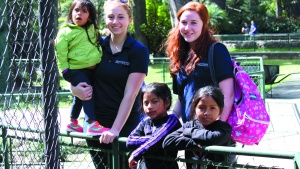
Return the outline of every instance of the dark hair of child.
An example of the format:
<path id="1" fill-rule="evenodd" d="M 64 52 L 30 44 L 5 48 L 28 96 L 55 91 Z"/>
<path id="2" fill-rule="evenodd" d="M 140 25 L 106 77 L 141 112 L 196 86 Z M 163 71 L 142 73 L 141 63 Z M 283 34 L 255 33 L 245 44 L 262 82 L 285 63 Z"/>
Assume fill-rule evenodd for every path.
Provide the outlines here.
<path id="1" fill-rule="evenodd" d="M 150 83 L 143 88 L 142 88 L 140 96 L 140 108 L 139 108 L 141 112 L 144 112 L 143 107 L 143 98 L 145 93 L 152 93 L 156 95 L 156 96 L 160 98 L 165 102 L 170 102 L 170 104 L 167 108 L 167 110 L 169 110 L 172 104 L 172 96 L 170 88 L 164 83 L 152 82 L 154 83 Z"/>
<path id="2" fill-rule="evenodd" d="M 220 109 L 220 116 L 224 106 L 224 97 L 223 92 L 219 89 L 221 88 L 210 86 L 206 86 L 196 91 L 196 93 L 194 95 L 193 100 L 191 106 L 191 111 L 190 109 L 191 116 L 189 117 L 193 118 L 190 120 L 194 120 L 195 116 L 195 110 L 197 105 L 202 98 L 205 97 L 209 96 L 212 97 L 217 104 Z"/>

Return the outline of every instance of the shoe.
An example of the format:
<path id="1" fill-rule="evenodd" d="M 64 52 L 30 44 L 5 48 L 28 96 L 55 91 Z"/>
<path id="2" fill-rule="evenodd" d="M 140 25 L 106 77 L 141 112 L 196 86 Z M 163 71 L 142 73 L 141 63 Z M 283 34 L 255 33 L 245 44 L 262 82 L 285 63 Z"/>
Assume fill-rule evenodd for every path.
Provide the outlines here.
<path id="1" fill-rule="evenodd" d="M 78 124 L 78 121 L 74 121 L 74 122 L 69 123 L 66 128 L 67 131 L 72 132 L 83 132 L 83 127 Z"/>
<path id="2" fill-rule="evenodd" d="M 93 125 L 89 126 L 88 125 L 87 131 L 87 135 L 96 136 L 96 135 L 100 135 L 105 131 L 111 130 L 109 129 L 111 128 L 106 128 L 102 126 L 96 121 L 95 121 Z"/>

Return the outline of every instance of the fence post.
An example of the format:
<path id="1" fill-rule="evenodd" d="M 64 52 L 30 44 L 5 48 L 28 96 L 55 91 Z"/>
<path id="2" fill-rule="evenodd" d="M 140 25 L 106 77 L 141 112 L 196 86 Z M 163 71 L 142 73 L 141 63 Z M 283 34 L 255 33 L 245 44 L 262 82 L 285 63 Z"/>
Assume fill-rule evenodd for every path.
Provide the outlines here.
<path id="1" fill-rule="evenodd" d="M 119 143 L 118 138 L 115 138 L 112 144 L 112 150 L 113 148 L 112 153 L 112 161 L 113 169 L 119 169 L 120 167 L 120 165 L 119 160 L 120 162 L 119 155 Z"/>
<path id="2" fill-rule="evenodd" d="M 9 73 L 9 69 L 8 65 L 10 64 L 10 59 L 8 49 L 9 44 L 8 39 L 9 39 L 8 34 L 9 36 L 8 23 L 8 12 L 9 8 L 7 4 L 3 1 L 0 1 L 0 7 L 2 15 L 1 13 L 0 17 L 0 42 L 1 40 L 0 49 L 1 53 L 0 58 L 1 65 L 3 65 L 3 66 L 0 72 L 1 77 L 0 80 L 3 83 L 0 83 L 0 92 L 3 93 L 7 88 L 9 92 L 10 91 L 12 85 L 6 85 L 11 83 L 10 79 L 6 79 L 6 76 L 7 78 Z M 4 81 L 9 80 L 6 82 Z"/>
<path id="3" fill-rule="evenodd" d="M 164 58 L 162 61 L 163 65 L 162 63 L 163 71 L 163 81 L 165 84 L 166 79 L 165 74 L 165 65 L 166 63 Z"/>
<path id="4" fill-rule="evenodd" d="M 291 41 L 290 37 L 290 33 L 288 33 L 288 51 L 292 50 L 289 48 L 291 47 L 290 44 L 290 39 Z"/>
<path id="5" fill-rule="evenodd" d="M 256 51 L 256 41 L 255 34 L 251 36 L 253 36 L 253 43 L 254 51 Z"/>
<path id="6" fill-rule="evenodd" d="M 295 154 L 294 161 L 294 165 L 295 167 L 293 168 L 298 169 L 300 168 L 300 152 L 299 152 Z"/>
<path id="7" fill-rule="evenodd" d="M 57 117 L 58 112 L 57 99 L 56 95 L 58 87 L 57 76 L 58 76 L 57 71 L 56 59 L 55 57 L 53 40 L 55 36 L 57 21 L 57 0 L 51 0 L 53 1 L 45 0 L 41 0 L 39 4 L 39 8 L 40 16 L 39 20 L 40 30 L 40 41 L 42 70 L 43 72 L 42 79 L 43 87 L 42 91 L 43 107 L 44 117 L 45 137 L 44 142 L 45 146 L 44 150 L 45 156 L 45 169 L 60 169 L 60 163 L 59 159 L 60 155 L 60 148 L 58 140 L 59 132 L 59 128 Z"/>
<path id="8" fill-rule="evenodd" d="M 3 149 L 4 161 L 4 169 L 9 169 L 9 165 L 8 154 L 9 152 L 8 151 L 7 136 L 6 138 L 7 134 L 7 127 L 6 129 L 3 125 L 2 127 L 2 137 L 3 147 L 2 151 Z"/>

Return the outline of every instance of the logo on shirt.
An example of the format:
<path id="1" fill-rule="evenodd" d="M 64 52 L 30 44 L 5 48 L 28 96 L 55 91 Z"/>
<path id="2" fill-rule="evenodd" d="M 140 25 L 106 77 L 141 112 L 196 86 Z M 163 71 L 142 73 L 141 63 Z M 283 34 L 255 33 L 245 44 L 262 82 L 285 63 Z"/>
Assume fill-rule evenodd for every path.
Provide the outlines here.
<path id="1" fill-rule="evenodd" d="M 197 66 L 202 67 L 208 67 L 208 63 L 197 63 Z"/>
<path id="2" fill-rule="evenodd" d="M 122 61 L 116 60 L 115 63 L 118 64 L 129 66 L 130 64 L 130 62 Z"/>

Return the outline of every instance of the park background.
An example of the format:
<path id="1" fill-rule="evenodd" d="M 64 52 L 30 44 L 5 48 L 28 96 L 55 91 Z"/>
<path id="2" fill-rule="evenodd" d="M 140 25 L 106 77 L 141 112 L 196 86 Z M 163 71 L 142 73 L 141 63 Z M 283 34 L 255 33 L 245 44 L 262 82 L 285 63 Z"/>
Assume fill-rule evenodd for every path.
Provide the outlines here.
<path id="1" fill-rule="evenodd" d="M 300 32 L 300 0 L 197 0 L 207 5 L 210 17 L 210 24 L 216 34 L 241 34 L 241 28 L 246 21 L 249 27 L 252 19 L 258 26 L 258 33 L 293 33 Z M 189 1 L 187 0 L 130 0 L 130 2 L 133 7 L 133 15 L 134 21 L 130 28 L 131 34 L 139 41 L 146 45 L 151 53 L 155 56 L 165 56 L 164 48 L 162 46 L 170 30 L 177 22 L 176 14 L 180 7 Z M 59 24 L 65 21 L 71 1 L 69 0 L 60 0 L 59 5 L 58 18 Z M 106 0 L 93 0 L 98 9 L 100 29 L 105 29 L 103 18 L 103 5 Z"/>

